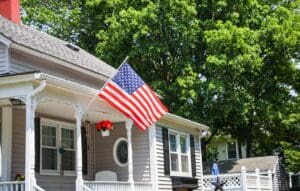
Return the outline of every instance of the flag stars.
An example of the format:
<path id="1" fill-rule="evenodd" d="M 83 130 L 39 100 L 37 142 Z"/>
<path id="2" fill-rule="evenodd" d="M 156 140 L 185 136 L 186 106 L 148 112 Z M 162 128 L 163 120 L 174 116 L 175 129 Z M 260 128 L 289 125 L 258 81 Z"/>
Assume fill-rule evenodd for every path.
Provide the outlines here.
<path id="1" fill-rule="evenodd" d="M 126 62 L 125 64 L 121 66 L 118 72 L 112 80 L 128 93 L 131 94 L 135 92 L 140 86 L 144 85 L 144 82 L 134 71 Z"/>

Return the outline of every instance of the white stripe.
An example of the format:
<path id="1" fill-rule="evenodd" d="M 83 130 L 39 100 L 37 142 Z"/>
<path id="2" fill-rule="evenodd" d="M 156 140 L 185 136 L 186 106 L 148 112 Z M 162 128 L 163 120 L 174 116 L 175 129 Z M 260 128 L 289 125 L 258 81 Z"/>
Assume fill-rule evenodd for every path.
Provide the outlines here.
<path id="1" fill-rule="evenodd" d="M 146 107 L 147 113 L 149 116 L 151 120 L 151 122 L 155 121 L 156 120 L 153 113 L 152 112 L 151 108 L 150 108 L 149 104 L 145 103 L 145 100 L 142 99 L 140 95 L 141 94 L 140 91 L 136 91 L 133 95 Z"/>
<path id="2" fill-rule="evenodd" d="M 152 120 L 151 120 L 148 114 L 141 105 L 143 103 L 142 100 L 140 105 L 140 102 L 139 104 L 137 100 L 133 98 L 134 97 L 130 95 L 123 90 L 116 84 L 112 81 L 111 84 L 120 91 L 124 92 L 124 96 L 126 96 L 126 98 L 134 103 L 134 106 L 132 107 L 137 108 L 137 107 L 142 111 L 138 113 L 140 117 L 141 115 L 142 117 L 140 118 L 145 118 L 145 120 L 147 120 L 149 125 L 154 121 Z M 116 93 L 118 94 L 117 91 Z"/>
<path id="3" fill-rule="evenodd" d="M 147 128 L 145 127 L 148 127 L 143 124 L 138 120 L 136 118 L 132 113 L 132 112 L 125 108 L 122 103 L 121 103 L 117 100 L 109 95 L 109 93 L 104 90 L 99 94 L 103 94 L 101 95 L 103 96 L 108 100 L 112 102 L 117 105 L 117 106 L 123 110 L 122 112 L 126 113 L 127 115 L 131 117 L 134 121 L 135 122 L 141 127 L 145 129 Z"/>
<path id="4" fill-rule="evenodd" d="M 133 112 L 141 118 L 141 121 L 139 121 L 145 125 L 143 126 L 150 126 L 150 123 L 142 117 L 141 113 L 137 110 L 135 106 L 133 105 L 117 92 L 110 87 L 108 86 L 106 87 L 107 91 L 108 91 L 124 103 L 124 105 L 128 106 Z M 113 85 L 116 86 L 114 87 L 119 89 L 119 91 L 125 91 L 121 89 L 120 90 L 119 86 Z"/>
<path id="5" fill-rule="evenodd" d="M 143 98 L 144 96 L 144 99 L 147 103 L 149 107 L 150 105 L 151 109 L 152 110 L 150 110 L 152 114 L 156 116 L 156 118 L 158 118 L 161 116 L 157 115 L 157 114 L 156 110 L 153 105 L 150 101 L 150 99 L 146 93 L 144 92 L 142 88 L 141 88 L 137 90 L 142 96 Z"/>
<path id="6" fill-rule="evenodd" d="M 147 86 L 143 86 L 142 88 L 149 93 L 153 103 L 155 104 L 157 109 L 159 110 L 160 116 L 163 114 L 167 113 L 166 112 L 161 106 L 159 103 L 158 105 L 158 103 L 154 96 L 156 96 L 152 93 L 154 92 Z"/>

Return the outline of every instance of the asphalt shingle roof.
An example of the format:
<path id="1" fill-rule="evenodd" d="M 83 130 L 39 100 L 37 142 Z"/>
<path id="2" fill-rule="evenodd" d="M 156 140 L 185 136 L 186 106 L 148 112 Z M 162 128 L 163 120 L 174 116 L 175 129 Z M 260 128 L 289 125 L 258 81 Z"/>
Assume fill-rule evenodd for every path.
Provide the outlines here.
<path id="1" fill-rule="evenodd" d="M 260 171 L 264 171 L 273 170 L 278 160 L 278 156 L 265 156 L 263 157 L 257 157 L 240 159 L 219 161 L 218 164 L 217 162 L 219 168 L 220 174 L 233 173 L 240 173 L 241 171 L 241 167 L 244 166 L 246 167 L 246 171 L 249 172 L 254 172 L 257 167 Z M 208 162 L 203 162 L 203 174 L 207 175 L 211 175 L 212 174 L 211 169 L 213 164 L 212 160 Z"/>
<path id="2" fill-rule="evenodd" d="M 115 73 L 115 69 L 111 66 L 100 60 L 82 49 L 78 47 L 79 51 L 73 50 L 67 46 L 68 42 L 59 39 L 40 31 L 28 26 L 20 24 L 16 24 L 5 18 L 0 15 L 0 33 L 14 43 L 18 44 L 30 49 L 49 55 L 67 62 L 77 66 L 97 73 L 108 77 Z"/>

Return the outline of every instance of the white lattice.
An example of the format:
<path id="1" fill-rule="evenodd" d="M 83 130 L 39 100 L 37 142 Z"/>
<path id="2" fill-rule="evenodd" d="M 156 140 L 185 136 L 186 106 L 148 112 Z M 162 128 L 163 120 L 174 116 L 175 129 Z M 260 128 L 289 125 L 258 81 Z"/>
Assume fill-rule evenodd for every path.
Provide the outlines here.
<path id="1" fill-rule="evenodd" d="M 231 174 L 229 175 L 219 175 L 220 180 L 221 182 L 225 182 L 225 184 L 223 188 L 240 188 L 241 186 L 241 175 L 239 174 Z M 203 181 L 203 186 L 205 190 L 211 190 L 211 188 L 213 188 L 212 182 L 216 182 L 216 177 L 212 176 L 204 176 Z"/>

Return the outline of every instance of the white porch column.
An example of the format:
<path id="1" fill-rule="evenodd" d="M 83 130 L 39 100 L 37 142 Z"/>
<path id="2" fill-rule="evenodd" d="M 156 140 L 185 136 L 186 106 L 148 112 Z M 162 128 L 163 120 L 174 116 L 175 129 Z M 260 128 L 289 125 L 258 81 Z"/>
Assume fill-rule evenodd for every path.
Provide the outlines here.
<path id="1" fill-rule="evenodd" d="M 28 191 L 33 191 L 33 187 L 36 183 L 35 172 L 35 131 L 34 124 L 35 110 L 38 103 L 37 98 L 33 97 L 44 89 L 46 85 L 46 81 L 44 80 L 40 82 L 39 86 L 34 89 L 26 95 L 25 101 L 26 105 L 26 124 L 25 135 L 26 139 L 25 146 L 25 190 Z"/>
<path id="2" fill-rule="evenodd" d="M 154 124 L 148 128 L 149 137 L 150 153 L 150 167 L 151 181 L 153 185 L 152 187 L 154 191 L 158 190 L 158 180 L 157 165 L 157 161 L 156 144 L 156 125 Z"/>
<path id="3" fill-rule="evenodd" d="M 82 168 L 82 147 L 81 132 L 82 118 L 84 114 L 84 108 L 78 105 L 75 108 L 76 127 L 76 135 L 77 139 L 76 146 L 76 183 L 76 191 L 81 191 L 83 183 Z"/>
<path id="4" fill-rule="evenodd" d="M 36 183 L 35 172 L 35 134 L 34 123 L 35 111 L 37 104 L 37 99 L 33 97 L 29 96 L 26 99 L 26 129 L 25 136 L 26 134 L 25 155 L 25 190 L 31 191 L 33 189 L 33 185 Z"/>
<path id="5" fill-rule="evenodd" d="M 1 142 L 2 140 L 1 147 L 2 157 L 1 164 L 0 164 L 2 168 L 0 169 L 2 172 L 1 174 L 0 172 L 1 177 L 1 181 L 10 181 L 11 177 L 11 162 L 12 142 L 12 108 L 10 107 L 3 107 L 2 110 L 2 125 L 1 130 L 2 128 Z"/>
<path id="6" fill-rule="evenodd" d="M 128 182 L 130 183 L 131 191 L 133 191 L 135 190 L 134 186 L 133 169 L 133 160 L 132 143 L 132 129 L 133 123 L 131 119 L 127 119 L 126 122 L 127 135 L 128 147 Z"/>

